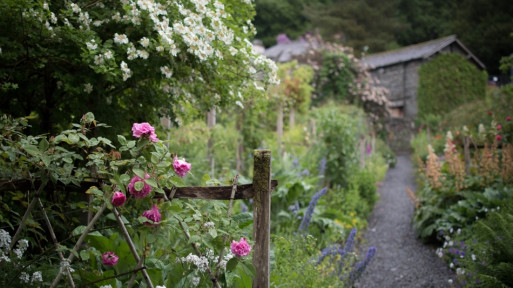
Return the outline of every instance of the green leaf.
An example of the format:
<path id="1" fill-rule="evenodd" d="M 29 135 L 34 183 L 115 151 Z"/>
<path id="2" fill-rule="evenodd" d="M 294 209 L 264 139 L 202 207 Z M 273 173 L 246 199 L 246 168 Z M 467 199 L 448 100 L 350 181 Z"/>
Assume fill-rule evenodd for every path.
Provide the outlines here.
<path id="1" fill-rule="evenodd" d="M 189 240 L 188 242 L 189 244 L 194 243 L 199 243 L 201 241 L 201 237 L 197 235 L 192 235 Z"/>
<path id="2" fill-rule="evenodd" d="M 141 181 L 136 181 L 134 185 L 135 190 L 137 191 L 141 191 L 143 189 L 144 185 L 145 184 Z"/>
<path id="3" fill-rule="evenodd" d="M 158 187 L 158 185 L 155 179 L 151 178 L 147 178 L 149 179 L 145 179 L 145 183 L 146 183 L 151 186 L 154 187 Z"/>
<path id="4" fill-rule="evenodd" d="M 243 212 L 245 213 L 240 213 L 233 216 L 232 215 L 232 220 L 238 224 L 239 228 L 243 228 L 252 224 L 253 222 L 253 217 L 252 213 L 248 212 Z"/>
<path id="5" fill-rule="evenodd" d="M 38 148 L 37 146 L 28 144 L 26 145 L 22 145 L 22 148 L 30 154 L 33 155 L 37 155 L 41 154 L 41 152 Z"/>
<path id="6" fill-rule="evenodd" d="M 119 179 L 122 183 L 126 183 L 130 181 L 130 176 L 126 174 L 121 174 L 123 175 L 120 175 Z"/>
<path id="7" fill-rule="evenodd" d="M 144 171 L 140 169 L 135 168 L 131 170 L 135 173 L 133 174 L 135 174 L 142 179 L 144 179 L 146 175 L 146 171 L 145 173 Z"/>
<path id="8" fill-rule="evenodd" d="M 69 140 L 71 144 L 75 144 L 79 142 L 80 139 L 78 135 L 76 134 L 72 134 L 68 135 L 68 140 Z"/>
<path id="9" fill-rule="evenodd" d="M 128 148 L 132 148 L 135 147 L 136 143 L 137 142 L 133 140 L 131 141 L 130 141 L 126 144 Z"/>
<path id="10" fill-rule="evenodd" d="M 128 142 L 127 141 L 125 137 L 121 135 L 117 135 L 118 142 L 122 145 L 124 145 Z"/>
<path id="11" fill-rule="evenodd" d="M 229 271 L 233 271 L 239 262 L 239 259 L 236 257 L 231 258 L 227 263 L 226 266 L 226 270 Z"/>
<path id="12" fill-rule="evenodd" d="M 72 231 L 72 235 L 75 236 L 81 235 L 86 229 L 87 227 L 83 225 L 81 225 L 77 227 Z"/>
<path id="13" fill-rule="evenodd" d="M 149 234 L 146 236 L 146 240 L 148 244 L 152 244 L 152 243 L 156 242 L 157 238 L 154 234 Z"/>
<path id="14" fill-rule="evenodd" d="M 57 135 L 54 139 L 54 142 L 57 144 L 64 140 L 68 140 L 67 139 L 66 135 L 60 134 L 61 135 Z"/>
<path id="15" fill-rule="evenodd" d="M 39 150 L 43 152 L 47 150 L 49 146 L 49 143 L 46 138 L 43 138 L 39 144 Z"/>
<path id="16" fill-rule="evenodd" d="M 210 234 L 212 238 L 216 238 L 217 236 L 217 232 L 215 228 L 211 228 L 210 230 L 209 228 L 209 234 Z"/>
<path id="17" fill-rule="evenodd" d="M 80 258 L 85 261 L 89 260 L 90 256 L 89 252 L 85 250 L 82 250 L 80 253 Z"/>
<path id="18" fill-rule="evenodd" d="M 94 114 L 91 112 L 87 112 L 84 116 L 85 123 L 90 123 L 94 121 L 95 119 Z"/>

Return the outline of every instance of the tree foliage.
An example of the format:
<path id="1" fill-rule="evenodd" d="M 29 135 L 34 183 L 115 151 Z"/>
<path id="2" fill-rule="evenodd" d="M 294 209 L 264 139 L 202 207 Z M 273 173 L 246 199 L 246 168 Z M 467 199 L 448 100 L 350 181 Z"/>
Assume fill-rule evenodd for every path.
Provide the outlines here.
<path id="1" fill-rule="evenodd" d="M 470 63 L 462 56 L 458 54 L 442 54 L 431 61 L 422 65 L 419 70 L 418 104 L 419 110 L 419 118 L 429 114 L 442 115 L 454 109 L 463 104 L 485 98 L 487 75 L 485 71 L 479 71 L 474 65 Z"/>
<path id="2" fill-rule="evenodd" d="M 275 81 L 274 64 L 263 57 L 254 53 L 248 38 L 254 35 L 255 31 L 250 21 L 255 13 L 249 1 L 181 1 L 170 3 L 166 1 L 135 1 L 131 0 L 98 2 L 80 0 L 75 2 L 7 0 L 0 3 L 0 75 L 1 111 L 17 116 L 25 116 L 32 113 L 41 119 L 31 128 L 37 132 L 59 131 L 59 126 L 78 118 L 87 111 L 93 111 L 99 119 L 109 118 L 109 122 L 118 127 L 128 126 L 130 122 L 155 120 L 160 116 L 169 116 L 173 122 L 182 113 L 183 107 L 191 103 L 197 108 L 207 109 L 213 106 L 225 106 L 236 101 L 238 97 L 234 91 L 262 89 L 264 85 Z"/>

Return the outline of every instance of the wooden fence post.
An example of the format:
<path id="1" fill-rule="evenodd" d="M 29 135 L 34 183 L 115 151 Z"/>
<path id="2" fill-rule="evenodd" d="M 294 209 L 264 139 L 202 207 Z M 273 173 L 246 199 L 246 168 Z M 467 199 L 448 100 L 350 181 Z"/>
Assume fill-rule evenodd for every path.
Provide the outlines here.
<path id="1" fill-rule="evenodd" d="M 268 288 L 270 285 L 270 229 L 271 195 L 271 150 L 254 150 L 254 170 L 253 183 L 254 197 L 253 208 L 254 226 L 253 235 L 255 242 L 253 253 L 253 264 L 257 274 L 253 280 L 253 288 Z"/>

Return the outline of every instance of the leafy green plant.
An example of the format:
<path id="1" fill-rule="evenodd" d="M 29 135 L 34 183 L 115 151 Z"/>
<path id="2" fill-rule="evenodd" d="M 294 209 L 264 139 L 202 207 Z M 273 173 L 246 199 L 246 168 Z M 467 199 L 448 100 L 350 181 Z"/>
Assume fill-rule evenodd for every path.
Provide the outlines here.
<path id="1" fill-rule="evenodd" d="M 485 71 L 480 71 L 462 56 L 454 53 L 438 55 L 433 61 L 423 64 L 419 70 L 418 104 L 419 110 L 419 118 L 431 114 L 443 115 L 462 104 L 485 98 L 485 94 L 487 75 Z"/>

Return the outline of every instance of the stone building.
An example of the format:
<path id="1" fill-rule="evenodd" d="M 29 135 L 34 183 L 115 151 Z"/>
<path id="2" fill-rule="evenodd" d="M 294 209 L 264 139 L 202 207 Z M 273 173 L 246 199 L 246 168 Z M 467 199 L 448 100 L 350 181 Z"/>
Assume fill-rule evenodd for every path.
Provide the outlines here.
<path id="1" fill-rule="evenodd" d="M 405 47 L 395 50 L 369 55 L 363 58 L 362 62 L 367 65 L 371 74 L 377 81 L 378 85 L 386 87 L 390 91 L 389 102 L 390 119 L 387 120 L 388 142 L 392 149 L 397 151 L 402 150 L 408 150 L 410 146 L 410 140 L 413 136 L 413 121 L 416 117 L 418 112 L 417 99 L 417 89 L 419 81 L 418 71 L 421 65 L 434 59 L 440 54 L 449 53 L 458 53 L 464 56 L 480 70 L 485 70 L 484 64 L 461 43 L 454 34 L 446 37 Z"/>
<path id="2" fill-rule="evenodd" d="M 372 76 L 379 81 L 379 85 L 386 87 L 391 92 L 389 97 L 390 103 L 389 107 L 392 117 L 412 119 L 416 117 L 418 109 L 417 104 L 418 71 L 421 65 L 432 60 L 441 54 L 448 53 L 458 53 L 464 56 L 481 70 L 485 69 L 484 64 L 461 43 L 454 34 L 446 37 L 405 47 L 395 50 L 369 55 L 363 58 L 362 62 L 368 66 Z"/>

